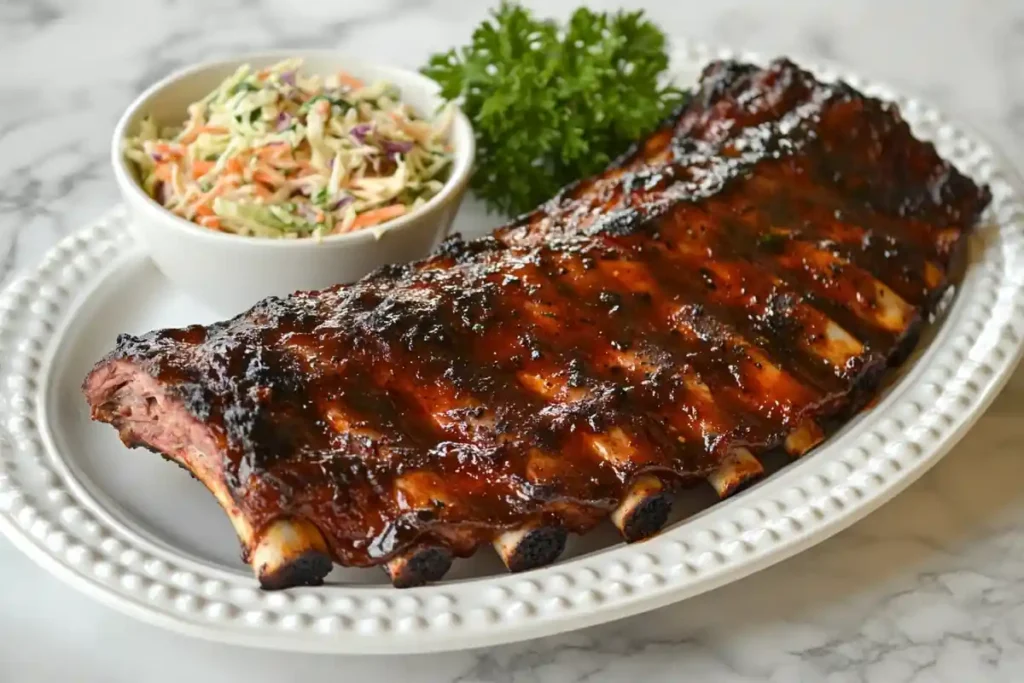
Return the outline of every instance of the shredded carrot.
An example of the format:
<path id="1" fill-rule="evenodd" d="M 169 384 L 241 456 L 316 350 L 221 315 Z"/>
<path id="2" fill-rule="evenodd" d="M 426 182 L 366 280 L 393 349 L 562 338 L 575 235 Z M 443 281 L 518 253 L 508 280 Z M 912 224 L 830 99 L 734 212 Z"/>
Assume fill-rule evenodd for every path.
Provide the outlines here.
<path id="1" fill-rule="evenodd" d="M 364 212 L 356 216 L 349 229 L 353 230 L 378 224 L 402 215 L 406 212 L 406 207 L 399 204 L 395 204 Z"/>
<path id="2" fill-rule="evenodd" d="M 229 189 L 238 188 L 240 181 L 240 177 L 236 175 L 222 176 L 210 191 L 196 199 L 193 205 L 199 207 L 207 204 L 217 197 L 224 194 Z"/>
<path id="3" fill-rule="evenodd" d="M 253 175 L 253 180 L 275 187 L 282 185 L 287 182 L 287 178 L 279 172 L 271 168 L 265 164 L 261 164 L 256 170 Z"/>
<path id="4" fill-rule="evenodd" d="M 168 143 L 155 143 L 152 148 L 155 153 L 160 155 L 165 158 L 170 157 L 179 157 L 182 155 L 183 151 L 181 147 L 177 145 Z"/>
<path id="5" fill-rule="evenodd" d="M 221 226 L 221 222 L 218 216 L 204 216 L 197 221 L 203 226 L 214 229 L 219 229 Z"/>
<path id="6" fill-rule="evenodd" d="M 361 89 L 365 85 L 363 81 L 351 75 L 344 71 L 339 71 L 337 77 L 340 83 L 354 89 Z"/>
<path id="7" fill-rule="evenodd" d="M 155 166 L 153 174 L 156 179 L 165 182 L 170 182 L 172 178 L 172 172 L 171 165 L 167 163 L 160 163 Z"/>
<path id="8" fill-rule="evenodd" d="M 230 158 L 225 164 L 225 171 L 229 173 L 241 175 L 244 170 L 243 160 L 239 157 L 242 155 L 237 155 Z"/>
<path id="9" fill-rule="evenodd" d="M 215 162 L 202 160 L 197 160 L 192 163 L 192 177 L 195 179 L 199 179 L 211 171 L 216 166 Z"/>
<path id="10" fill-rule="evenodd" d="M 258 149 L 256 153 L 257 158 L 266 161 L 275 160 L 284 154 L 290 151 L 286 144 L 275 144 L 267 145 Z"/>

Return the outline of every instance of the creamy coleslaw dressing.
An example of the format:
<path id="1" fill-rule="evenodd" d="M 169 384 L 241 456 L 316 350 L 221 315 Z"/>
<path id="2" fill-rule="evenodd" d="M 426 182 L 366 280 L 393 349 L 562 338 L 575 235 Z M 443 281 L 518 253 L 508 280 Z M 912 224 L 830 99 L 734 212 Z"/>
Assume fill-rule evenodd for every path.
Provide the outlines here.
<path id="1" fill-rule="evenodd" d="M 290 59 L 260 71 L 244 65 L 204 98 L 188 107 L 188 119 L 182 127 L 161 130 L 151 118 L 144 119 L 136 136 L 125 140 L 125 157 L 135 164 L 144 191 L 172 212 L 207 228 L 244 235 L 281 238 L 318 237 L 378 226 L 419 206 L 441 190 L 453 159 L 448 141 L 454 110 L 449 104 L 432 120 L 422 120 L 400 98 L 397 88 L 386 82 L 367 84 L 343 72 L 325 77 L 301 74 L 302 60 Z"/>

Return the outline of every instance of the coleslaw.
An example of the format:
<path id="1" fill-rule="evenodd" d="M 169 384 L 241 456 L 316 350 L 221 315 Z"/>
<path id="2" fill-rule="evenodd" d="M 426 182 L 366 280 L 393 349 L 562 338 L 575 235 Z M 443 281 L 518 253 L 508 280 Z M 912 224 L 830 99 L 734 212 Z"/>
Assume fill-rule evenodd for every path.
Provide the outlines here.
<path id="1" fill-rule="evenodd" d="M 368 228 L 403 215 L 436 195 L 443 186 L 453 161 L 448 139 L 454 112 L 450 104 L 432 120 L 422 120 L 401 100 L 397 87 L 385 82 L 366 84 L 344 72 L 325 77 L 301 74 L 301 59 L 289 59 L 260 71 L 244 65 L 205 97 L 187 108 L 188 119 L 182 127 L 160 130 L 150 116 L 142 121 L 138 136 L 126 138 L 124 154 L 136 167 L 143 189 L 167 210 L 207 228 L 241 235 L 282 238 L 321 237 Z"/>

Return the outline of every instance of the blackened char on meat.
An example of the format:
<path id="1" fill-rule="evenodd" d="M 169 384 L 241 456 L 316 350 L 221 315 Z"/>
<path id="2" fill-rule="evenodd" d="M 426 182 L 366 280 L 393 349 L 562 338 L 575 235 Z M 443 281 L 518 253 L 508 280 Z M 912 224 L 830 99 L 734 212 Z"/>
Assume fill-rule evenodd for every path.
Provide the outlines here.
<path id="1" fill-rule="evenodd" d="M 786 60 L 762 68 L 731 62 L 711 63 L 689 105 L 599 176 L 575 183 L 537 210 L 476 241 L 450 240 L 423 262 L 384 268 L 355 283 L 263 301 L 248 312 L 219 324 L 122 337 L 84 383 L 94 418 L 116 425 L 125 439 L 173 455 L 191 447 L 208 450 L 233 504 L 256 530 L 285 515 L 308 519 L 323 532 L 335 560 L 346 565 L 379 565 L 424 537 L 462 539 L 453 550 L 460 555 L 541 513 L 581 533 L 616 506 L 632 480 L 645 473 L 685 482 L 706 477 L 739 445 L 758 453 L 777 446 L 803 421 L 835 422 L 872 394 L 888 361 L 911 341 L 947 286 L 951 264 L 991 196 L 913 136 L 894 105 L 866 97 L 847 85 L 822 83 Z"/>

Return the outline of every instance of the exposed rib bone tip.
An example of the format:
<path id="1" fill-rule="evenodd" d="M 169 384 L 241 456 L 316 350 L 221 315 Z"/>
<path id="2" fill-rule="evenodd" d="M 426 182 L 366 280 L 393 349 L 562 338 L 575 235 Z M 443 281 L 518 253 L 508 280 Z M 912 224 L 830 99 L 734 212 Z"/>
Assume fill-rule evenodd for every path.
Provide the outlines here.
<path id="1" fill-rule="evenodd" d="M 808 419 L 804 421 L 788 435 L 785 441 L 785 449 L 792 457 L 801 457 L 824 440 L 825 436 L 824 430 L 813 420 Z"/>
<path id="2" fill-rule="evenodd" d="M 740 447 L 732 450 L 723 460 L 719 467 L 708 479 L 721 499 L 735 493 L 745 486 L 754 482 L 764 474 L 764 468 L 748 449 Z"/>
<path id="3" fill-rule="evenodd" d="M 310 586 L 322 584 L 325 576 L 331 571 L 332 562 L 327 545 L 321 533 L 313 524 L 301 519 L 284 518 L 275 521 L 262 532 L 258 542 L 250 555 L 250 562 L 263 590 L 274 590 L 303 585 Z"/>
<path id="4" fill-rule="evenodd" d="M 391 580 L 393 586 L 397 588 L 410 588 L 441 580 L 450 568 L 453 562 L 453 556 L 450 550 L 442 546 L 426 543 L 415 546 L 396 556 L 386 563 L 383 568 Z"/>
<path id="5" fill-rule="evenodd" d="M 564 528 L 539 522 L 525 525 L 518 529 L 501 533 L 493 542 L 493 546 L 510 572 L 518 572 L 545 566 L 554 562 L 564 550 L 568 534 Z"/>
<path id="6" fill-rule="evenodd" d="M 642 475 L 633 482 L 619 506 L 611 513 L 611 521 L 620 532 L 625 541 L 630 542 L 638 541 L 655 534 L 662 529 L 671 511 L 673 500 L 671 492 L 658 478 L 652 475 Z"/>

